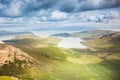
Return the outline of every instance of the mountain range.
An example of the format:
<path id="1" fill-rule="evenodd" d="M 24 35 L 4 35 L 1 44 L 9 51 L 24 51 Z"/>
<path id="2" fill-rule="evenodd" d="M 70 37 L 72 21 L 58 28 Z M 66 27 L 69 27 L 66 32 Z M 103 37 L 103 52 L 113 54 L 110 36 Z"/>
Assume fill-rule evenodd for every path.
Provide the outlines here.
<path id="1" fill-rule="evenodd" d="M 50 35 L 52 36 L 65 37 L 79 37 L 85 40 L 89 39 L 93 39 L 97 38 L 95 39 L 103 37 L 110 34 L 114 33 L 114 31 L 106 30 L 93 30 L 91 31 L 84 31 L 80 32 L 68 33 L 62 33 Z"/>
<path id="2" fill-rule="evenodd" d="M 97 80 L 120 80 L 120 69 L 119 71 L 120 63 L 120 32 L 104 31 L 94 31 L 89 34 L 89 35 L 93 35 L 97 36 L 96 38 L 88 39 L 83 42 L 84 46 L 85 45 L 89 47 L 86 49 L 70 49 L 58 48 L 56 45 L 59 43 L 60 39 L 56 37 L 53 37 L 43 38 L 33 35 L 34 34 L 30 35 L 17 36 L 16 38 L 9 40 L 5 40 L 4 42 L 0 42 L 0 80 L 16 80 L 14 79 L 23 80 L 50 80 L 80 80 L 80 79 L 84 80 L 88 80 L 92 79 Z M 86 36 L 88 32 L 83 32 L 81 34 L 85 33 Z M 74 76 L 77 75 L 79 76 Z"/>

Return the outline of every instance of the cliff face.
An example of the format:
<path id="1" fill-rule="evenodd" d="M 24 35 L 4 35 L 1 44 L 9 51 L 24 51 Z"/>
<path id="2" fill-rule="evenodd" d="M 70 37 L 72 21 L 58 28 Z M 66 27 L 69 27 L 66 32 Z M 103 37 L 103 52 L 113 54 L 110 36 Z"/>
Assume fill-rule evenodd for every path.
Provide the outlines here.
<path id="1" fill-rule="evenodd" d="M 31 56 L 17 48 L 11 45 L 5 44 L 7 43 L 0 42 L 0 75 L 7 76 L 11 75 L 12 76 L 24 74 L 29 72 L 30 69 L 34 66 L 35 66 L 36 60 L 31 57 Z"/>
<path id="2" fill-rule="evenodd" d="M 24 67 L 24 65 L 30 66 L 32 64 L 29 64 L 33 62 L 33 58 L 26 53 L 15 47 L 11 45 L 6 44 L 2 42 L 0 42 L 0 66 L 2 66 L 6 64 L 13 63 L 15 62 L 17 66 L 21 66 Z M 17 63 L 16 62 L 16 61 L 18 62 L 18 61 L 22 63 L 20 64 Z"/>

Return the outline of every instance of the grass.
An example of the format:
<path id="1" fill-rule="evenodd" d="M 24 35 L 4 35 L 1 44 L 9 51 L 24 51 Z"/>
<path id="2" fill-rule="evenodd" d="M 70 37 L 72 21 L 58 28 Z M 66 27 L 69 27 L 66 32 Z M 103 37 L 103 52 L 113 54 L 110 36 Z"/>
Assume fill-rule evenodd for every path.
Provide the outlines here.
<path id="1" fill-rule="evenodd" d="M 119 69 L 120 65 L 119 67 L 120 63 L 120 62 L 116 62 L 119 64 L 115 65 L 114 63 L 111 63 L 111 61 L 106 61 L 96 64 L 88 64 L 89 68 L 96 73 L 101 76 L 102 80 L 120 80 L 120 71 Z"/>
<path id="2" fill-rule="evenodd" d="M 46 59 L 51 60 L 65 60 L 67 55 L 63 50 L 56 47 L 42 47 L 44 48 L 40 48 L 26 49 L 22 51 L 24 51 L 35 58 L 40 61 L 43 57 L 45 59 L 48 60 Z"/>
<path id="3" fill-rule="evenodd" d="M 106 52 L 109 53 L 110 53 L 110 49 L 107 50 L 106 48 L 113 46 L 114 46 L 114 48 L 112 50 L 116 51 L 118 49 L 117 47 L 119 47 L 118 43 L 116 43 L 113 45 L 112 43 L 106 44 L 107 40 L 104 40 L 102 44 L 99 43 L 103 40 L 99 40 L 95 43 L 94 41 L 91 41 L 91 43 L 87 44 L 94 48 L 98 48 L 94 50 L 89 50 L 71 49 L 61 49 L 54 46 L 56 45 L 58 40 L 55 40 L 55 43 L 53 38 L 47 38 L 43 40 L 42 41 L 40 40 L 32 39 L 27 41 L 28 40 L 18 41 L 16 42 L 17 44 L 15 44 L 14 45 L 30 55 L 38 61 L 39 61 L 39 65 L 37 62 L 32 68 L 27 68 L 27 73 L 16 74 L 15 76 L 19 78 L 21 80 L 60 80 L 120 80 L 120 61 L 117 59 L 120 57 L 117 57 L 109 54 L 109 56 L 105 53 L 103 48 L 105 48 Z M 47 45 L 43 47 L 42 46 L 36 47 L 33 46 L 36 45 L 40 45 Z M 6 78 L 10 78 L 10 80 L 11 80 L 11 77 L 4 77 Z M 31 48 L 26 48 L 26 47 L 31 46 Z M 107 58 L 103 58 L 104 55 Z M 18 43 L 19 42 L 20 42 L 19 44 L 21 45 L 18 45 Z M 101 54 L 102 56 L 102 57 L 100 56 Z M 102 51 L 99 50 L 101 49 Z M 25 47 L 23 46 L 25 45 Z M 0 78 L 2 80 L 1 77 Z M 5 80 L 4 78 L 3 80 Z M 119 53 L 119 50 L 118 51 Z M 107 59 L 108 58 L 110 59 Z M 6 72 L 7 74 L 7 71 Z M 116 46 L 116 48 L 115 47 Z"/>
<path id="4" fill-rule="evenodd" d="M 38 71 L 38 72 L 34 70 L 30 70 L 31 72 L 32 73 L 23 76 L 22 80 L 26 80 L 26 79 L 30 80 L 34 79 L 47 80 L 119 80 L 120 78 L 120 72 L 119 67 L 120 63 L 119 61 L 115 62 L 105 60 L 96 55 L 84 54 L 83 53 L 79 54 L 79 57 L 74 56 L 72 55 L 72 50 L 69 51 L 69 50 L 60 49 L 55 47 L 52 47 L 48 48 L 43 48 L 36 50 L 38 49 L 34 49 L 29 52 L 27 52 L 31 55 L 33 55 L 34 52 L 36 56 L 36 57 L 34 56 L 36 59 L 38 58 L 39 61 L 43 61 L 45 63 L 43 63 L 44 65 L 39 66 Z M 71 60 L 73 61 L 66 60 L 69 58 L 73 59 Z M 49 58 L 45 56 L 46 55 L 50 57 Z M 44 54 L 44 55 L 41 55 L 41 53 Z M 73 51 L 74 53 L 75 51 L 75 50 Z M 46 64 L 47 66 L 47 67 L 45 66 Z M 80 62 L 82 63 L 77 63 Z M 79 62 L 76 62 L 77 61 Z M 41 67 L 42 66 L 44 67 Z"/>
<path id="5" fill-rule="evenodd" d="M 17 80 L 17 78 L 13 77 L 4 76 L 0 76 L 0 80 Z"/>
<path id="6" fill-rule="evenodd" d="M 38 48 L 43 47 L 56 47 L 57 43 L 61 40 L 59 38 L 51 37 L 46 38 L 32 37 L 26 36 L 29 38 L 22 38 L 18 39 L 20 38 L 16 39 L 3 41 L 9 44 L 14 45 L 16 47 L 26 49 Z"/>
<path id="7" fill-rule="evenodd" d="M 120 69 L 119 71 L 120 62 L 118 61 L 108 61 L 101 58 L 96 55 L 84 54 L 83 53 L 79 54 L 79 57 L 73 56 L 72 53 L 75 52 L 75 51 L 69 50 L 60 49 L 55 47 L 45 47 L 47 48 L 32 49 L 24 51 L 26 52 L 32 56 L 40 62 L 40 64 L 35 64 L 37 65 L 33 67 L 35 68 L 29 68 L 28 71 L 29 69 L 28 73 L 24 74 L 25 73 L 16 75 L 20 80 L 33 80 L 37 79 L 44 80 L 120 80 Z M 79 51 L 77 51 L 76 52 L 76 53 L 80 53 Z M 72 59 L 71 61 L 67 59 Z"/>

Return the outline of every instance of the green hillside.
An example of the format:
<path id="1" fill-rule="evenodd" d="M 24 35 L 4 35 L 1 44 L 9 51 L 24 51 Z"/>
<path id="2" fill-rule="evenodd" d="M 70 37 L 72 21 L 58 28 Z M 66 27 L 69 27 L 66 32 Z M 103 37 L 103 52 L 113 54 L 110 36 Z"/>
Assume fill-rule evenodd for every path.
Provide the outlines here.
<path id="1" fill-rule="evenodd" d="M 116 51 L 119 47 L 119 40 L 118 36 L 119 36 L 117 33 L 117 37 L 111 38 L 110 37 L 115 35 L 110 34 L 112 35 L 106 36 L 100 39 L 92 40 L 83 43 L 88 46 L 89 46 L 89 49 L 83 49 L 85 50 L 79 49 L 71 49 L 57 48 L 55 45 L 60 41 L 56 38 L 51 38 L 51 37 L 43 39 L 41 38 L 38 39 L 34 38 L 23 38 L 6 41 L 7 43 L 13 45 L 34 58 L 37 61 L 34 61 L 34 65 L 30 67 L 26 68 L 26 72 L 20 73 L 22 74 L 17 74 L 11 76 L 6 74 L 7 75 L 1 75 L 0 79 L 4 78 L 7 79 L 7 78 L 11 80 L 11 77 L 13 76 L 19 79 L 20 80 L 120 80 L 120 72 L 119 68 L 120 66 L 120 62 L 118 56 L 120 51 L 118 50 L 115 54 L 110 52 L 111 50 L 110 47 L 115 47 L 111 49 L 113 50 L 112 51 Z M 47 46 L 37 46 L 36 48 L 36 45 L 40 45 L 43 43 Z M 52 44 L 54 43 L 54 45 L 50 46 L 47 45 Z M 19 69 L 18 67 L 16 71 Z M 108 50 L 105 49 L 108 48 Z M 30 45 L 30 49 L 29 47 Z"/>
<path id="2" fill-rule="evenodd" d="M 95 53 L 97 53 L 97 55 L 99 55 L 101 57 L 109 59 L 115 59 L 120 60 L 120 32 L 115 32 L 115 33 L 108 35 L 108 36 L 93 40 L 90 40 L 83 43 L 88 46 L 89 46 L 90 50 Z"/>
<path id="3" fill-rule="evenodd" d="M 9 44 L 11 44 L 19 48 L 20 48 L 27 49 L 25 48 L 29 49 L 43 47 L 55 47 L 60 40 L 60 39 L 55 37 L 41 38 L 37 36 L 33 35 L 22 35 L 24 36 L 19 36 L 12 40 L 9 40 L 3 41 Z"/>

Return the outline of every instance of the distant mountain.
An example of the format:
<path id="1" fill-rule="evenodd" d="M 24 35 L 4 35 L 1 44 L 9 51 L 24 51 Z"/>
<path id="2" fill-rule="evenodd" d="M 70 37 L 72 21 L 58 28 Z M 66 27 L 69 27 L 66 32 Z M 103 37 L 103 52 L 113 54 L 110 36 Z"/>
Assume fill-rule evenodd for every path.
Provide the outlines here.
<path id="1" fill-rule="evenodd" d="M 0 36 L 8 36 L 17 35 L 15 36 L 19 35 L 30 34 L 32 34 L 32 32 L 21 32 L 17 31 L 19 32 L 6 31 L 0 31 Z"/>
<path id="2" fill-rule="evenodd" d="M 14 46 L 20 48 L 24 49 L 28 48 L 26 49 L 30 48 L 28 49 L 34 48 L 47 47 L 55 47 L 60 40 L 59 38 L 54 37 L 42 38 L 32 34 L 33 35 L 25 35 L 17 36 L 17 37 L 10 40 L 5 40 L 3 41 L 9 44 L 14 45 Z"/>
<path id="3" fill-rule="evenodd" d="M 66 37 L 79 37 L 86 40 L 93 39 L 95 39 L 103 37 L 108 35 L 114 33 L 114 31 L 104 30 L 94 30 L 90 31 L 85 31 L 72 33 L 63 33 L 51 35 L 52 36 Z"/>
<path id="4" fill-rule="evenodd" d="M 72 33 L 71 36 L 76 37 L 80 37 L 86 40 L 93 39 L 95 39 L 103 37 L 108 35 L 112 33 L 114 33 L 114 31 L 104 30 L 95 30 L 91 31 L 85 31 L 76 33 Z"/>
<path id="5" fill-rule="evenodd" d="M 84 31 L 91 30 L 95 30 L 96 28 L 87 27 L 83 27 L 73 26 L 75 27 L 71 26 L 67 26 L 69 27 L 45 27 L 37 29 L 34 29 L 34 31 Z"/>
<path id="6" fill-rule="evenodd" d="M 62 37 L 68 37 L 72 36 L 68 33 L 62 33 L 58 34 L 54 34 L 50 36 Z"/>

